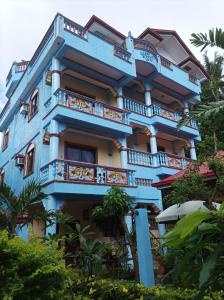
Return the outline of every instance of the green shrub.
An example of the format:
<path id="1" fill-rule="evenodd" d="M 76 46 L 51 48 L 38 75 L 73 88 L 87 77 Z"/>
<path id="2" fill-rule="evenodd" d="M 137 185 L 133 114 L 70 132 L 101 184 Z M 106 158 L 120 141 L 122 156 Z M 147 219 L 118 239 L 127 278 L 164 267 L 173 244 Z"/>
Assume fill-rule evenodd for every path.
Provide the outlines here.
<path id="1" fill-rule="evenodd" d="M 48 244 L 36 239 L 32 239 L 28 242 L 16 237 L 10 240 L 8 238 L 8 234 L 5 230 L 0 233 L 0 299 L 14 300 L 45 299 L 69 299 L 65 295 L 67 284 L 66 274 L 67 272 L 64 264 L 62 251 L 58 250 L 56 244 Z"/>
<path id="2" fill-rule="evenodd" d="M 158 286 L 150 288 L 146 288 L 142 285 L 138 283 L 129 281 L 121 280 L 115 280 L 92 278 L 83 278 L 76 272 L 73 276 L 73 290 L 75 297 L 79 297 L 83 296 L 88 297 L 92 300 L 138 300 L 136 299 L 143 300 L 197 300 L 201 299 L 206 300 L 211 300 L 213 299 L 220 300 L 224 299 L 224 292 L 222 291 L 215 293 L 211 296 L 204 296 L 200 297 L 199 292 L 187 289 L 177 288 L 167 286 Z"/>

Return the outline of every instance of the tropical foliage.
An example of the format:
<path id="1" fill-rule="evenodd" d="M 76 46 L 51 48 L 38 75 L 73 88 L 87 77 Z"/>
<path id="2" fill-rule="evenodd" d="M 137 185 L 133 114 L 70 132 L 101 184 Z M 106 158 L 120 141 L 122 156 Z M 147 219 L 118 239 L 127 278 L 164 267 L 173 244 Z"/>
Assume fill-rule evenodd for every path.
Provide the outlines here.
<path id="1" fill-rule="evenodd" d="M 168 275 L 172 277 L 173 283 L 183 287 L 199 289 L 202 295 L 209 292 L 209 289 L 214 290 L 221 290 L 223 286 L 224 282 L 223 268 L 224 268 L 223 254 L 224 240 L 223 242 L 224 218 L 224 205 L 222 205 L 218 211 L 198 211 L 185 217 L 177 223 L 173 230 L 167 233 L 164 238 L 165 241 L 164 246 L 168 248 L 167 260 L 172 260 L 173 266 Z"/>
<path id="2" fill-rule="evenodd" d="M 146 288 L 142 285 L 138 283 L 130 281 L 120 280 L 103 279 L 95 278 L 84 278 L 77 272 L 73 274 L 72 281 L 72 288 L 74 292 L 75 297 L 88 297 L 85 299 L 98 300 L 115 300 L 158 300 L 199 300 L 199 292 L 195 290 L 192 290 L 184 288 L 168 286 L 156 286 L 152 288 Z M 218 291 L 220 292 L 215 292 L 210 295 L 211 296 L 207 295 L 202 298 L 204 300 L 222 300 L 224 296 L 224 291 Z"/>
<path id="3" fill-rule="evenodd" d="M 41 184 L 34 179 L 26 184 L 19 195 L 16 195 L 11 188 L 7 184 L 3 183 L 0 186 L 0 225 L 8 230 L 10 236 L 13 236 L 16 232 L 17 222 L 20 217 L 26 217 L 23 219 L 22 226 L 23 226 L 36 220 L 38 221 L 43 220 L 45 221 L 48 220 L 50 221 L 51 214 L 44 211 L 37 210 L 33 210 L 32 207 L 43 200 L 48 196 L 41 191 Z"/>
<path id="4" fill-rule="evenodd" d="M 213 171 L 214 176 L 212 184 L 207 184 L 204 176 L 199 173 L 199 165 L 195 164 L 192 164 L 182 177 L 174 181 L 171 186 L 172 190 L 167 194 L 164 199 L 167 204 L 177 204 L 192 200 L 201 200 L 205 201 L 205 205 L 210 209 L 214 209 L 213 205 L 212 203 L 217 201 L 224 193 L 224 157 L 218 153 L 208 158 L 207 161 L 202 163 L 201 166 L 209 168 L 209 170 Z"/>
<path id="5" fill-rule="evenodd" d="M 1 231 L 0 236 L 0 299 L 15 300 L 21 299 L 26 300 L 34 299 L 38 300 L 47 299 L 70 299 L 67 293 L 68 289 L 67 271 L 66 270 L 63 258 L 63 252 L 59 250 L 56 243 L 44 243 L 37 239 L 31 239 L 28 243 L 16 236 L 9 240 L 7 231 Z"/>
<path id="6" fill-rule="evenodd" d="M 132 201 L 129 195 L 122 188 L 117 186 L 113 186 L 108 192 L 106 196 L 103 199 L 102 206 L 96 207 L 93 211 L 93 217 L 96 222 L 101 222 L 105 225 L 111 218 L 114 222 L 114 227 L 116 223 L 117 229 L 115 235 L 118 242 L 123 232 L 130 248 L 133 260 L 136 278 L 138 278 L 138 271 L 137 254 L 136 245 L 134 237 L 134 232 L 129 232 L 127 225 L 125 221 L 125 215 L 131 210 L 132 206 Z"/>
<path id="7" fill-rule="evenodd" d="M 203 51 L 206 47 L 210 46 L 211 47 L 218 47 L 222 49 L 224 49 L 224 31 L 220 28 L 213 29 L 215 28 L 209 30 L 208 34 L 204 33 L 195 34 L 194 32 L 192 35 L 192 39 L 190 40 L 193 45 L 197 47 L 201 47 L 201 51 Z"/>

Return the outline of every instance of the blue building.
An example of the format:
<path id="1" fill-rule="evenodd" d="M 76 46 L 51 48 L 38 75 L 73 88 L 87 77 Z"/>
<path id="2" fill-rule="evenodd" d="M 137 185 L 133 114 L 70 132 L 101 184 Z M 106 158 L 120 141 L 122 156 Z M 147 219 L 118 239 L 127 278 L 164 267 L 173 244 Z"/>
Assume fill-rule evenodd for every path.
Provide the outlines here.
<path id="1" fill-rule="evenodd" d="M 37 204 L 36 209 L 60 209 L 73 215 L 82 225 L 91 224 L 98 237 L 105 239 L 108 234 L 102 232 L 91 219 L 91 211 L 94 206 L 99 204 L 111 185 L 122 186 L 132 198 L 137 208 L 136 222 L 141 281 L 148 285 L 154 281 L 150 271 L 151 257 L 147 215 L 153 221 L 153 210 L 162 209 L 161 192 L 151 186 L 151 182 L 156 182 L 186 167 L 190 160 L 196 160 L 195 144 L 200 138 L 196 122 L 191 122 L 190 126 L 183 126 L 178 132 L 176 128 L 182 112 L 188 112 L 189 108 L 200 100 L 200 82 L 208 77 L 206 72 L 176 32 L 171 30 L 147 29 L 135 39 L 130 33 L 126 36 L 93 15 L 84 27 L 58 13 L 29 62 L 25 61 L 13 63 L 6 80 L 6 95 L 8 100 L 0 116 L 0 130 L 3 134 L 2 149 L 0 160 L 0 177 L 18 193 L 31 178 L 42 179 L 44 191 L 50 196 L 44 203 Z M 34 232 L 40 235 L 44 233 L 39 223 L 33 226 Z M 164 231 L 164 227 L 160 224 L 158 230 L 161 235 Z M 47 229 L 52 233 L 56 232 L 56 226 Z"/>

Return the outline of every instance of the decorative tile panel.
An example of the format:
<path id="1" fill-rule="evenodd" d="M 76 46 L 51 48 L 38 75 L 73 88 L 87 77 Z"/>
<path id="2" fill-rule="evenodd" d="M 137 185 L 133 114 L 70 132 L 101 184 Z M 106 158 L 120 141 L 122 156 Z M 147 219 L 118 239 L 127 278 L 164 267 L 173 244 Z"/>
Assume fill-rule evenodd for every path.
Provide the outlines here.
<path id="1" fill-rule="evenodd" d="M 94 168 L 88 167 L 78 166 L 74 166 L 68 165 L 68 179 L 78 181 L 94 182 L 95 176 L 95 172 Z"/>
<path id="2" fill-rule="evenodd" d="M 118 184 L 127 185 L 128 183 L 128 177 L 126 172 L 123 172 L 111 170 L 107 170 L 107 174 L 106 177 L 107 183 L 112 184 Z"/>
<path id="3" fill-rule="evenodd" d="M 104 107 L 104 117 L 111 120 L 115 121 L 120 122 L 122 123 L 123 121 L 123 117 L 121 112 L 113 110 L 109 108 Z"/>
<path id="4" fill-rule="evenodd" d="M 68 97 L 68 106 L 74 109 L 89 113 L 92 113 L 93 111 L 93 103 L 85 100 L 83 99 L 73 97 L 69 96 Z"/>

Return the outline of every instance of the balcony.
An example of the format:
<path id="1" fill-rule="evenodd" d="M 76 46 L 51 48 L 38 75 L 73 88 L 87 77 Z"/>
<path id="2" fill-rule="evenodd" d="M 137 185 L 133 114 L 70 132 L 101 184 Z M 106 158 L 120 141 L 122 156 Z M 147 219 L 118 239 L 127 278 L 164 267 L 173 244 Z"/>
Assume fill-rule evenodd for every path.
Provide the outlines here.
<path id="1" fill-rule="evenodd" d="M 67 182 L 81 184 L 85 184 L 109 186 L 114 185 L 126 187 L 135 187 L 134 171 L 132 170 L 123 169 L 104 166 L 93 164 L 74 161 L 64 160 L 59 160 L 59 159 L 51 162 L 46 165 L 40 169 L 40 177 L 43 185 L 47 184 L 53 181 L 62 182 Z"/>
<path id="2" fill-rule="evenodd" d="M 153 72 L 157 73 L 153 80 L 155 83 L 160 84 L 168 88 L 171 86 L 174 91 L 184 96 L 193 92 L 199 95 L 200 91 L 200 84 L 198 79 L 169 60 L 158 53 L 155 47 L 149 42 L 145 40 L 138 39 L 134 39 L 134 50 L 136 62 L 136 66 L 137 72 L 144 76 L 150 76 Z"/>
<path id="3" fill-rule="evenodd" d="M 101 73 L 108 77 L 108 72 L 111 72 L 111 76 L 113 76 L 117 80 L 122 78 L 124 74 L 127 74 L 133 76 L 135 75 L 135 68 L 130 59 L 131 58 L 131 54 L 126 48 L 125 42 L 123 45 L 111 42 L 99 35 L 93 32 L 89 31 L 85 28 L 69 19 L 64 17 L 63 31 L 63 37 L 65 41 L 64 48 L 64 57 L 71 59 L 71 57 L 76 57 L 75 61 L 84 66 L 90 67 L 92 63 L 92 69 L 97 70 L 95 71 L 101 70 Z"/>
<path id="4" fill-rule="evenodd" d="M 57 101 L 57 104 L 59 104 L 67 107 L 71 109 L 79 111 L 85 113 L 90 114 L 116 122 L 126 124 L 128 124 L 128 113 L 125 112 L 120 109 L 107 105 L 103 103 L 82 95 L 72 92 L 61 89 L 58 89 L 55 93 Z"/>
<path id="5" fill-rule="evenodd" d="M 128 157 L 128 163 L 134 165 L 142 166 L 147 167 L 165 167 L 177 169 L 185 169 L 191 161 L 191 159 L 185 157 L 181 157 L 173 154 L 161 152 L 155 153 L 157 154 L 153 154 L 146 152 L 138 151 L 130 149 L 127 149 Z"/>
<path id="6" fill-rule="evenodd" d="M 162 107 L 156 104 L 152 104 L 151 106 L 148 106 L 142 103 L 136 101 L 130 98 L 124 97 L 123 102 L 124 109 L 147 117 L 157 116 L 173 121 L 177 123 L 181 120 L 181 115 L 177 112 L 171 109 Z M 197 122 L 195 120 L 191 120 L 189 124 L 186 126 L 197 130 L 198 128 Z"/>
<path id="7" fill-rule="evenodd" d="M 58 89 L 55 93 L 56 101 L 53 102 L 51 98 L 46 101 L 45 106 L 47 114 L 46 119 L 50 113 L 50 118 L 52 118 L 51 114 L 54 113 L 60 122 L 63 116 L 63 123 L 67 120 L 75 125 L 79 127 L 82 125 L 92 128 L 93 124 L 96 130 L 105 131 L 109 128 L 116 133 L 122 132 L 126 134 L 132 134 L 132 128 L 129 124 L 129 113 L 125 111 L 120 109 L 103 103 L 82 95 L 62 89 Z"/>

